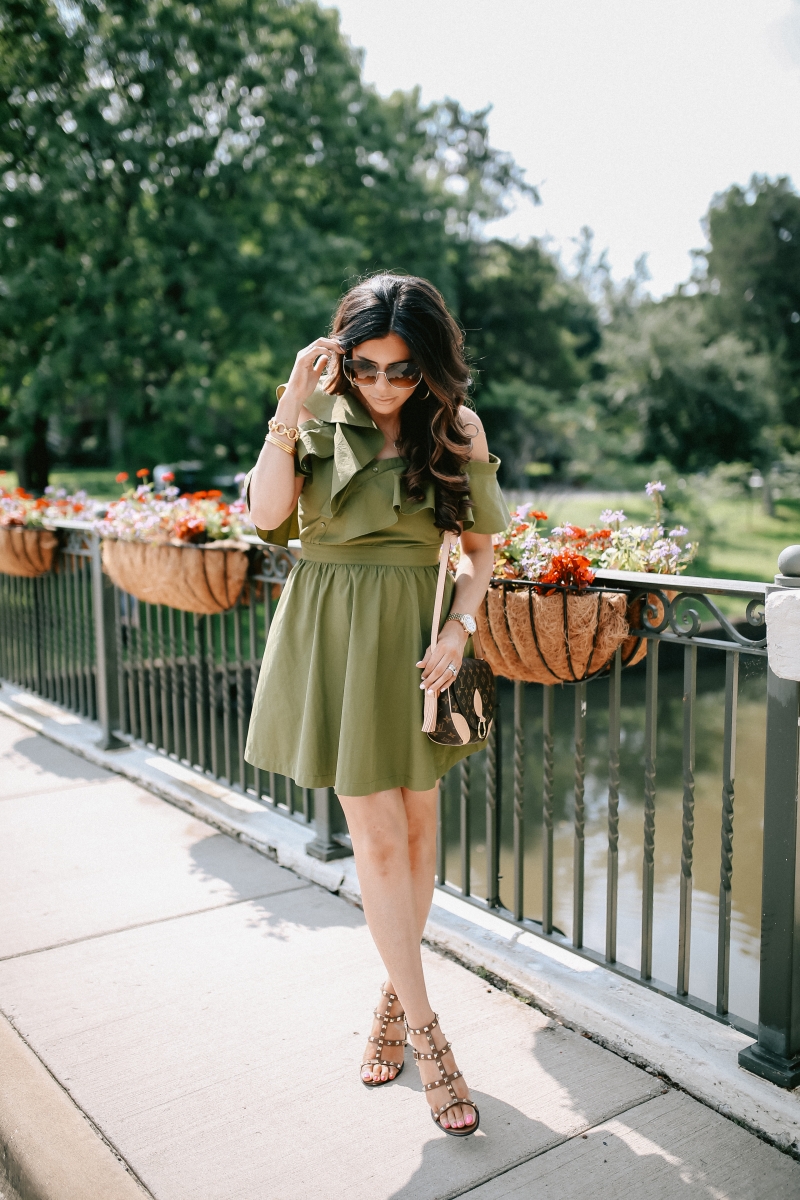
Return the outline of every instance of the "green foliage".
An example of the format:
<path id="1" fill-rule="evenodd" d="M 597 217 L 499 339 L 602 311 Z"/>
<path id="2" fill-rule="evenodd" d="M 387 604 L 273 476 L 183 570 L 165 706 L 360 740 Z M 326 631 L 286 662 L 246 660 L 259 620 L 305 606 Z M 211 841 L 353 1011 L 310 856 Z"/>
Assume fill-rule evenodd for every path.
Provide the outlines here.
<path id="1" fill-rule="evenodd" d="M 602 398 L 606 428 L 617 436 L 617 452 L 621 457 L 648 463 L 661 457 L 682 472 L 706 469 L 721 461 L 765 461 L 772 453 L 767 426 L 777 415 L 770 357 L 752 353 L 749 345 L 730 333 L 715 337 L 701 302 L 681 296 L 657 303 L 645 301 L 619 314 L 607 329 L 598 360 L 605 370 L 605 378 L 593 388 L 596 396 Z"/>
<path id="2" fill-rule="evenodd" d="M 797 430 L 800 426 L 800 198 L 786 177 L 774 180 L 754 175 L 746 189 L 735 185 L 714 199 L 705 220 L 711 249 L 706 253 L 707 271 L 704 281 L 710 316 L 721 330 L 732 330 L 760 350 L 772 355 L 777 366 L 783 419 Z"/>
<path id="3" fill-rule="evenodd" d="M 44 5 L 35 0 L 0 2 L 0 124 L 4 130 L 0 320 L 0 416 L 14 443 L 21 477 L 35 487 L 46 481 L 50 454 L 80 462 L 81 442 L 95 462 L 147 462 L 204 453 L 214 444 L 231 463 L 253 456 L 278 382 L 285 378 L 297 349 L 323 330 L 344 283 L 371 268 L 394 267 L 427 274 L 453 299 L 458 245 L 480 221 L 499 213 L 508 188 L 524 186 L 512 160 L 487 146 L 485 113 L 466 114 L 453 102 L 422 107 L 417 92 L 384 100 L 361 83 L 358 60 L 340 35 L 337 15 L 306 0 L 210 0 L 201 7 L 162 0 L 114 0 Z"/>
<path id="4" fill-rule="evenodd" d="M 470 243 L 464 248 L 458 309 L 473 367 L 475 405 L 484 420 L 490 442 L 503 460 L 503 482 L 510 486 L 524 486 L 528 475 L 549 467 L 556 474 L 563 474 L 574 453 L 573 442 L 584 415 L 574 402 L 580 385 L 589 378 L 592 355 L 601 341 L 597 313 L 581 287 L 566 278 L 556 262 L 535 239 L 521 248 L 496 240 Z"/>
<path id="5" fill-rule="evenodd" d="M 643 464 L 659 458 L 677 472 L 705 471 L 721 460 L 766 468 L 782 453 L 800 448 L 800 199 L 787 181 L 758 178 L 715 199 L 707 218 L 711 249 L 696 297 L 685 292 L 657 304 L 641 298 L 644 266 L 620 288 L 613 285 L 604 258 L 593 262 L 590 233 L 584 231 L 574 278 L 536 239 L 524 247 L 482 237 L 514 188 L 536 196 L 511 159 L 488 144 L 487 112 L 467 113 L 453 100 L 424 106 L 417 90 L 382 98 L 361 80 L 360 59 L 340 34 L 337 13 L 310 0 L 209 0 L 201 6 L 173 0 L 0 0 L 0 456 L 8 443 L 21 483 L 41 489 L 54 462 L 78 468 L 127 467 L 198 457 L 225 473 L 252 462 L 273 406 L 274 388 L 286 378 L 297 349 L 324 331 L 342 290 L 363 274 L 388 268 L 425 275 L 440 287 L 466 331 L 476 407 L 502 460 L 503 484 L 645 482 Z"/>

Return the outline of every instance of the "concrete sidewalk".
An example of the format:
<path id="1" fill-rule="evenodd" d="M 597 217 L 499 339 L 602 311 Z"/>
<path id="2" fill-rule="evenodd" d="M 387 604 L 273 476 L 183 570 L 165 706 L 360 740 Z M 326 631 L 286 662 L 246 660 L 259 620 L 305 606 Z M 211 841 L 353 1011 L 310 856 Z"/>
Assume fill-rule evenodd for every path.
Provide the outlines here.
<path id="1" fill-rule="evenodd" d="M 383 971 L 360 910 L 141 788 L 71 753 L 7 718 L 0 717 L 0 1005 L 7 1022 L 0 1030 L 0 1156 L 24 1200 L 125 1200 L 149 1195 L 160 1200 L 361 1200 L 530 1197 L 713 1197 L 717 1200 L 787 1200 L 800 1194 L 800 1165 L 713 1111 L 430 950 L 425 952 L 433 1001 L 481 1109 L 481 1130 L 467 1142 L 448 1138 L 433 1126 L 412 1059 L 395 1085 L 372 1091 L 360 1086 L 358 1066 Z"/>

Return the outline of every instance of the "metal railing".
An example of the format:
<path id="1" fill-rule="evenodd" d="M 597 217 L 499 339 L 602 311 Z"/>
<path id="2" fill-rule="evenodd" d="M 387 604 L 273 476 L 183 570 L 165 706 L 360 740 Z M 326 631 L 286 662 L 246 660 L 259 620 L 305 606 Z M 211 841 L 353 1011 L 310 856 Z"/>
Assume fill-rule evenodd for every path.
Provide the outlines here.
<path id="1" fill-rule="evenodd" d="M 458 887 L 449 883 L 446 808 L 441 805 L 437 871 L 439 885 L 529 930 L 703 1012 L 755 1035 L 756 1024 L 729 1012 L 734 792 L 739 657 L 766 658 L 763 606 L 766 585 L 698 579 L 598 572 L 598 582 L 629 591 L 632 603 L 641 598 L 642 625 L 634 632 L 646 641 L 641 788 L 643 803 L 640 960 L 638 970 L 617 960 L 618 911 L 622 657 L 618 649 L 609 667 L 604 690 L 596 680 L 572 684 L 572 860 L 571 937 L 554 925 L 555 699 L 566 686 L 513 683 L 513 725 L 506 731 L 502 717 L 494 722 L 487 747 L 485 769 L 484 884 L 476 898 L 472 881 L 471 760 L 463 760 L 458 769 Z M 724 724 L 721 785 L 720 880 L 715 1004 L 691 994 L 689 987 L 695 811 L 695 719 L 698 648 L 725 654 Z M 681 654 L 683 679 L 682 764 L 683 797 L 677 970 L 674 984 L 653 979 L 653 936 L 655 880 L 659 652 L 665 645 Z M 607 706 L 607 734 L 605 947 L 603 953 L 584 945 L 585 900 L 587 715 L 591 699 Z M 540 836 L 541 916 L 533 914 L 527 887 L 526 827 L 530 805 L 528 694 L 534 693 L 541 713 Z M 710 596 L 724 596 L 745 602 L 741 625 L 727 618 Z M 502 815 L 510 806 L 512 829 L 509 861 L 501 872 Z M 511 734 L 512 752 L 504 755 L 501 743 L 506 732 Z M 701 617 L 702 611 L 713 618 L 713 637 Z M 500 881 L 512 874 L 503 898 Z"/>
<path id="2" fill-rule="evenodd" d="M 541 938 L 563 945 L 591 961 L 758 1037 L 758 1044 L 741 1053 L 742 1064 L 786 1087 L 800 1083 L 800 881 L 797 827 L 799 685 L 774 676 L 767 666 L 763 608 L 766 585 L 733 581 L 598 572 L 598 583 L 642 597 L 639 636 L 647 643 L 643 668 L 625 671 L 618 650 L 604 678 L 562 687 L 500 682 L 498 710 L 485 752 L 462 761 L 440 786 L 437 885 Z M 252 541 L 248 579 L 237 605 L 219 616 L 199 616 L 143 603 L 116 588 L 102 571 L 99 539 L 87 524 L 65 522 L 58 526 L 61 544 L 52 572 L 32 580 L 0 575 L 0 675 L 100 724 L 105 748 L 139 741 L 257 798 L 264 805 L 317 828 L 308 852 L 325 859 L 350 853 L 343 816 L 331 789 L 302 789 L 292 781 L 254 768 L 243 760 L 247 726 L 260 663 L 277 599 L 295 560 L 289 551 Z M 766 673 L 766 772 L 758 1025 L 729 1011 L 730 989 L 737 713 L 742 660 Z M 724 661 L 719 792 L 719 889 L 714 1002 L 691 993 L 690 976 L 696 812 L 695 764 L 698 693 L 698 653 Z M 674 682 L 677 656 L 681 661 L 681 811 L 677 954 L 674 982 L 656 979 L 653 968 L 657 867 L 658 736 L 663 658 Z M 620 864 L 621 758 L 624 751 L 629 792 L 637 758 L 641 762 L 641 917 L 638 967 L 618 960 Z M 602 951 L 585 944 L 587 819 L 597 824 L 598 757 L 605 761 L 605 943 Z M 636 713 L 643 711 L 631 757 L 622 681 L 636 679 Z M 557 927 L 568 888 L 571 930 Z M 736 871 L 760 873 L 749 854 Z M 567 820 L 571 842 L 571 869 L 564 853 Z"/>

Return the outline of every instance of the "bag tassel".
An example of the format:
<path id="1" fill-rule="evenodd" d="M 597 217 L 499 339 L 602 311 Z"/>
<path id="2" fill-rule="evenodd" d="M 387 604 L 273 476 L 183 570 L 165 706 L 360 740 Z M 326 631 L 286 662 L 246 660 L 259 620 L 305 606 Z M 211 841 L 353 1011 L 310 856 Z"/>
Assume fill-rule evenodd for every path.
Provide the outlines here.
<path id="1" fill-rule="evenodd" d="M 424 703 L 424 718 L 422 728 L 422 732 L 427 733 L 433 732 L 436 728 L 438 705 L 438 697 L 431 692 L 426 692 Z"/>

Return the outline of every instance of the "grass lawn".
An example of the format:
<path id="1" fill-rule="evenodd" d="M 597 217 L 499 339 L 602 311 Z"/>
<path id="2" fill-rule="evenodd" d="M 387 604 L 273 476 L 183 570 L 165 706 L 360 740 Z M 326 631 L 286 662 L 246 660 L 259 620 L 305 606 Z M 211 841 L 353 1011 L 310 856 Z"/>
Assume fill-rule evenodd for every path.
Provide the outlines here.
<path id="1" fill-rule="evenodd" d="M 86 490 L 91 497 L 104 500 L 118 499 L 122 492 L 123 486 L 115 482 L 117 472 L 113 470 L 93 469 L 85 470 L 68 470 L 51 472 L 50 481 L 53 486 L 66 488 L 69 493 L 82 489 Z"/>
<path id="2" fill-rule="evenodd" d="M 121 485 L 115 482 L 117 472 L 112 469 L 82 469 L 70 470 L 66 469 L 50 472 L 50 484 L 57 488 L 64 487 L 70 493 L 83 489 L 93 498 L 104 500 L 118 499 L 122 491 Z M 16 472 L 8 470 L 0 474 L 0 486 L 10 490 L 18 487 L 18 478 Z"/>

